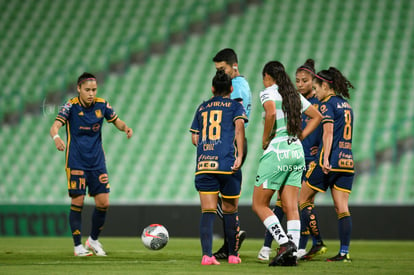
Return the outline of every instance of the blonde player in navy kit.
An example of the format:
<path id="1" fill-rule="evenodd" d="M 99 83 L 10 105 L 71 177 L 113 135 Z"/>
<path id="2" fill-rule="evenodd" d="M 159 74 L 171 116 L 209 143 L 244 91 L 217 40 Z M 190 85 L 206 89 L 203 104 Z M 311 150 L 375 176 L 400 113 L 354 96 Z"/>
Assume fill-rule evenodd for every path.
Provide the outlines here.
<path id="1" fill-rule="evenodd" d="M 71 201 L 69 221 L 74 242 L 74 256 L 89 256 L 93 254 L 81 244 L 81 215 L 87 186 L 89 195 L 94 197 L 96 207 L 92 216 L 92 226 L 90 235 L 85 244 L 90 249 L 98 256 L 107 256 L 102 245 L 97 239 L 104 225 L 107 210 L 109 206 L 109 193 L 110 189 L 101 137 L 103 120 L 105 119 L 120 130 L 126 133 L 128 140 L 134 132 L 117 115 L 108 102 L 101 98 L 96 97 L 97 89 L 96 76 L 85 72 L 78 78 L 77 87 L 79 95 L 69 100 L 60 110 L 50 130 L 50 134 L 55 143 L 57 150 L 62 151 L 66 150 L 66 170 L 68 182 L 68 191 Z M 67 146 L 58 133 L 59 129 L 66 124 Z"/>
<path id="2" fill-rule="evenodd" d="M 324 192 L 330 187 L 338 219 L 338 225 L 340 241 L 340 248 L 339 253 L 335 256 L 327 259 L 327 261 L 339 261 L 350 262 L 349 248 L 352 226 L 352 220 L 348 205 L 349 195 L 351 192 L 354 174 L 354 166 L 352 150 L 352 139 L 354 115 L 351 107 L 345 98 L 350 98 L 349 89 L 353 87 L 347 78 L 336 68 L 331 67 L 327 70 L 323 70 L 316 74 L 313 80 L 313 87 L 319 100 L 321 101 L 320 110 L 323 116 L 322 122 L 323 126 L 322 142 L 318 150 L 316 162 L 311 163 L 308 171 L 306 175 L 306 183 L 302 188 L 299 199 L 300 205 L 307 203 L 311 204 L 317 192 Z"/>
<path id="3" fill-rule="evenodd" d="M 238 211 L 238 201 L 240 196 L 242 175 L 240 168 L 242 163 L 243 153 L 243 145 L 245 137 L 244 124 L 247 120 L 243 106 L 235 100 L 230 99 L 230 94 L 232 90 L 232 84 L 230 76 L 220 69 L 213 78 L 212 85 L 213 97 L 199 105 L 196 112 L 191 126 L 192 142 L 197 148 L 197 154 L 195 178 L 195 186 L 199 194 L 201 206 L 200 235 L 203 256 L 201 265 L 216 265 L 220 264 L 212 253 L 212 244 L 213 226 L 217 209 L 218 193 L 222 195 L 222 202 L 223 218 L 225 226 L 225 234 L 228 241 L 228 264 L 239 264 L 241 260 L 237 252 L 236 233 L 238 229 L 237 215 Z"/>

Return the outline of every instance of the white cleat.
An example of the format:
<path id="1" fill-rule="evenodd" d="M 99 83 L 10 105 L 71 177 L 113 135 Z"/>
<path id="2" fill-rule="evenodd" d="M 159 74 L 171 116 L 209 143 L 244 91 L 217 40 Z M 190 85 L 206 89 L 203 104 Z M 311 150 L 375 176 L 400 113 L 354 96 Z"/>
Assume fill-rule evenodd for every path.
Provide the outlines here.
<path id="1" fill-rule="evenodd" d="M 269 247 L 263 246 L 259 252 L 258 257 L 259 260 L 264 261 L 268 261 L 271 253 L 272 251 L 273 250 Z"/>
<path id="2" fill-rule="evenodd" d="M 86 249 L 85 248 L 82 244 L 81 245 L 75 246 L 74 249 L 74 255 L 80 257 L 88 256 L 92 256 L 93 254 L 93 253 Z"/>
<path id="3" fill-rule="evenodd" d="M 92 240 L 92 238 L 90 237 L 86 240 L 85 246 L 89 248 L 94 252 L 96 256 L 107 256 L 106 252 L 103 249 L 103 247 L 101 243 L 97 240 Z"/>

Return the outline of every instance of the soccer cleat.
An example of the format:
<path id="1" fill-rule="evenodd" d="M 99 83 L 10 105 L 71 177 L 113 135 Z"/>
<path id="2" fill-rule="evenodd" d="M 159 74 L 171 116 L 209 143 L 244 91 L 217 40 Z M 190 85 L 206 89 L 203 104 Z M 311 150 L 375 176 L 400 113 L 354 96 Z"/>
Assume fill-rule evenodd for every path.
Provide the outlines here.
<path id="1" fill-rule="evenodd" d="M 296 245 L 291 241 L 288 241 L 287 243 L 280 245 L 277 254 L 272 260 L 269 264 L 269 266 L 278 266 L 293 265 L 293 259 L 295 262 L 294 266 L 295 264 L 296 266 L 296 258 L 297 257 L 292 254 L 297 251 Z"/>
<path id="2" fill-rule="evenodd" d="M 302 257 L 306 255 L 307 253 L 305 249 L 299 249 L 297 252 L 296 257 L 297 255 L 297 258 L 302 260 Z"/>
<path id="3" fill-rule="evenodd" d="M 240 230 L 238 234 L 238 246 L 236 251 L 237 253 L 240 249 L 242 244 L 245 239 L 247 234 L 246 235 L 246 231 Z"/>
<path id="4" fill-rule="evenodd" d="M 311 260 L 313 257 L 324 254 L 327 252 L 327 248 L 324 244 L 323 241 L 321 244 L 315 245 L 312 246 L 308 253 L 307 253 L 300 258 L 302 260 Z"/>
<path id="5" fill-rule="evenodd" d="M 89 248 L 94 252 L 96 256 L 107 256 L 106 252 L 103 250 L 103 246 L 102 245 L 98 240 L 94 240 L 90 237 L 86 240 L 85 246 Z"/>
<path id="6" fill-rule="evenodd" d="M 213 256 L 217 259 L 227 259 L 228 257 L 227 243 L 225 243 L 218 251 L 213 254 Z"/>
<path id="7" fill-rule="evenodd" d="M 298 264 L 297 260 L 297 256 L 291 255 L 289 256 L 287 256 L 284 260 L 284 262 L 280 265 L 285 266 L 297 266 Z"/>
<path id="8" fill-rule="evenodd" d="M 239 256 L 231 255 L 228 258 L 228 263 L 231 264 L 238 264 L 242 262 Z"/>
<path id="9" fill-rule="evenodd" d="M 207 255 L 204 255 L 201 262 L 202 265 L 220 265 L 220 261 L 219 263 L 214 256 L 211 257 Z"/>
<path id="10" fill-rule="evenodd" d="M 336 256 L 326 259 L 326 261 L 331 262 L 351 262 L 350 256 L 349 253 L 345 254 L 346 255 L 341 255 L 341 253 L 338 253 Z"/>
<path id="11" fill-rule="evenodd" d="M 82 257 L 87 256 L 92 256 L 93 254 L 93 253 L 86 249 L 85 248 L 82 244 L 79 245 L 74 247 L 74 256 Z"/>
<path id="12" fill-rule="evenodd" d="M 271 253 L 272 251 L 273 250 L 269 247 L 263 246 L 259 252 L 258 256 L 257 258 L 262 261 L 268 261 Z"/>
<path id="13" fill-rule="evenodd" d="M 216 259 L 228 259 L 228 250 L 227 243 L 226 241 L 223 245 L 217 252 L 213 253 L 213 257 L 214 255 Z M 234 252 L 238 252 L 240 249 L 242 244 L 246 237 L 246 232 L 242 230 L 238 232 L 238 246 L 236 251 Z"/>

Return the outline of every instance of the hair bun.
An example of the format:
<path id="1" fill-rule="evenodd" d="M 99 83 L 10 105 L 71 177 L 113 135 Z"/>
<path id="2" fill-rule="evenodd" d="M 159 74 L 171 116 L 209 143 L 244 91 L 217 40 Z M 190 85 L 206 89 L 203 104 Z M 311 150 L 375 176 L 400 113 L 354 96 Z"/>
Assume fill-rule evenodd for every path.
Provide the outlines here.
<path id="1" fill-rule="evenodd" d="M 216 73 L 216 77 L 220 80 L 222 80 L 227 77 L 227 76 L 224 70 L 220 69 L 221 70 L 217 70 Z"/>
<path id="2" fill-rule="evenodd" d="M 312 59 L 307 59 L 305 63 L 304 62 L 304 66 L 307 66 L 313 69 L 314 71 L 315 69 L 315 61 Z"/>

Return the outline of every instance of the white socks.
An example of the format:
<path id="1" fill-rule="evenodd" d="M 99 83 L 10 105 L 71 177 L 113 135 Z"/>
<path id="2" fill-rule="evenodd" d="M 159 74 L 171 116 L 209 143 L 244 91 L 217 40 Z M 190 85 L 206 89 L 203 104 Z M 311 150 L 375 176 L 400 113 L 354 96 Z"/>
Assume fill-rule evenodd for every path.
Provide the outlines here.
<path id="1" fill-rule="evenodd" d="M 280 245 L 288 242 L 289 240 L 281 225 L 279 219 L 274 215 L 267 217 L 263 222 L 263 223 L 267 230 L 271 233 L 273 237 L 279 244 Z"/>
<path id="2" fill-rule="evenodd" d="M 287 222 L 287 226 L 288 236 L 289 234 L 292 238 L 293 243 L 295 244 L 297 248 L 299 247 L 300 231 L 300 220 L 288 220 Z"/>

